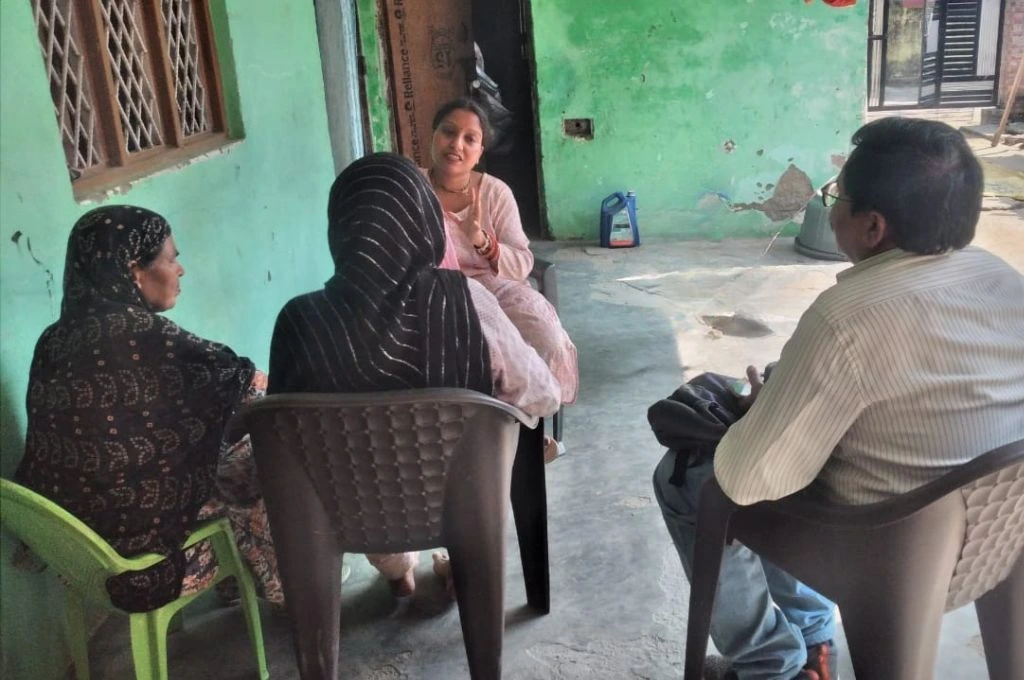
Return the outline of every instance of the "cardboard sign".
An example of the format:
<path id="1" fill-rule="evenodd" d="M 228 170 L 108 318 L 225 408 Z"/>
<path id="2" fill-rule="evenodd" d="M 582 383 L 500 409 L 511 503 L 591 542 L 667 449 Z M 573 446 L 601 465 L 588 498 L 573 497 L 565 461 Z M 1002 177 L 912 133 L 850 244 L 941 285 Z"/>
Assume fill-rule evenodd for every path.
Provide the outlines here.
<path id="1" fill-rule="evenodd" d="M 441 105 L 467 93 L 467 73 L 474 65 L 474 53 L 471 32 L 471 0 L 384 0 L 386 37 L 388 42 L 391 93 L 398 151 L 424 168 L 429 164 L 433 117 Z"/>

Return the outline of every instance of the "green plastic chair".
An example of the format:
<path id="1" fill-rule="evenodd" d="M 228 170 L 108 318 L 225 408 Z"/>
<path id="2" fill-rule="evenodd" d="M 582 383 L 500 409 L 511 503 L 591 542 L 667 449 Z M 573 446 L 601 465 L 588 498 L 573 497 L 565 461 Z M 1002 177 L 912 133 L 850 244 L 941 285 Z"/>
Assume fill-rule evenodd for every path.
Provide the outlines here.
<path id="1" fill-rule="evenodd" d="M 34 492 L 7 479 L 0 479 L 0 521 L 25 543 L 33 552 L 66 580 L 68 634 L 77 680 L 89 680 L 88 637 L 84 606 L 86 599 L 119 611 L 111 602 L 105 586 L 107 579 L 124 572 L 146 569 L 164 559 L 161 555 L 150 553 L 130 558 L 123 557 L 95 532 L 57 504 Z M 210 585 L 230 576 L 236 576 L 249 635 L 255 650 L 261 680 L 269 679 L 255 588 L 249 570 L 243 565 L 228 519 L 222 518 L 201 523 L 188 537 L 182 548 L 187 548 L 205 539 L 210 539 L 218 565 L 216 577 Z M 168 678 L 166 640 L 169 626 L 180 610 L 198 597 L 203 591 L 178 599 L 148 613 L 129 613 L 132 653 L 137 680 L 164 680 Z"/>

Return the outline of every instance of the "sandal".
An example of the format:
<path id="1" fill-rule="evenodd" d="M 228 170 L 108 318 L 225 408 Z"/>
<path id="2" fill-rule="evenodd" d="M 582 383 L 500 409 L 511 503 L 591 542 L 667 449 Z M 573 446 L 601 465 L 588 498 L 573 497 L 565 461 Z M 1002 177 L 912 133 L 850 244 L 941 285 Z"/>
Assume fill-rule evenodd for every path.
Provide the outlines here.
<path id="1" fill-rule="evenodd" d="M 547 464 L 566 454 L 566 449 L 563 443 L 552 438 L 552 437 L 545 435 L 544 442 L 544 462 Z"/>

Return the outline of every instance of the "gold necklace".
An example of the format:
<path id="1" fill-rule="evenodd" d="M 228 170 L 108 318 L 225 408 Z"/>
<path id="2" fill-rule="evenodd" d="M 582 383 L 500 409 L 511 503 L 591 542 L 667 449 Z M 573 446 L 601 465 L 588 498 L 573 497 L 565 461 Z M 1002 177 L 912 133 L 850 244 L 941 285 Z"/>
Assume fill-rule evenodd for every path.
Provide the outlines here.
<path id="1" fill-rule="evenodd" d="M 432 183 L 435 187 L 447 193 L 460 195 L 464 195 L 468 194 L 473 178 L 471 172 L 464 187 L 456 190 L 450 189 L 443 185 L 443 183 L 438 182 L 435 176 L 433 167 L 428 172 Z"/>

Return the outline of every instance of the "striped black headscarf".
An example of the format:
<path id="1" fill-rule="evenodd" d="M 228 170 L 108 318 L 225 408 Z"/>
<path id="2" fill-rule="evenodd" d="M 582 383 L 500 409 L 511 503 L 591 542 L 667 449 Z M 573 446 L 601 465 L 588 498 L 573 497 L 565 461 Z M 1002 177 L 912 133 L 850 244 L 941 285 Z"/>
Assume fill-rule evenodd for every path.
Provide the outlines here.
<path id="1" fill-rule="evenodd" d="M 328 243 L 337 271 L 322 290 L 298 297 L 286 304 L 278 318 L 271 347 L 270 392 L 358 392 L 431 387 L 463 387 L 491 394 L 493 389 L 488 350 L 463 273 L 437 269 L 446 248 L 442 212 L 431 186 L 412 162 L 398 155 L 381 153 L 358 159 L 340 174 L 331 189 L 328 210 Z"/>

